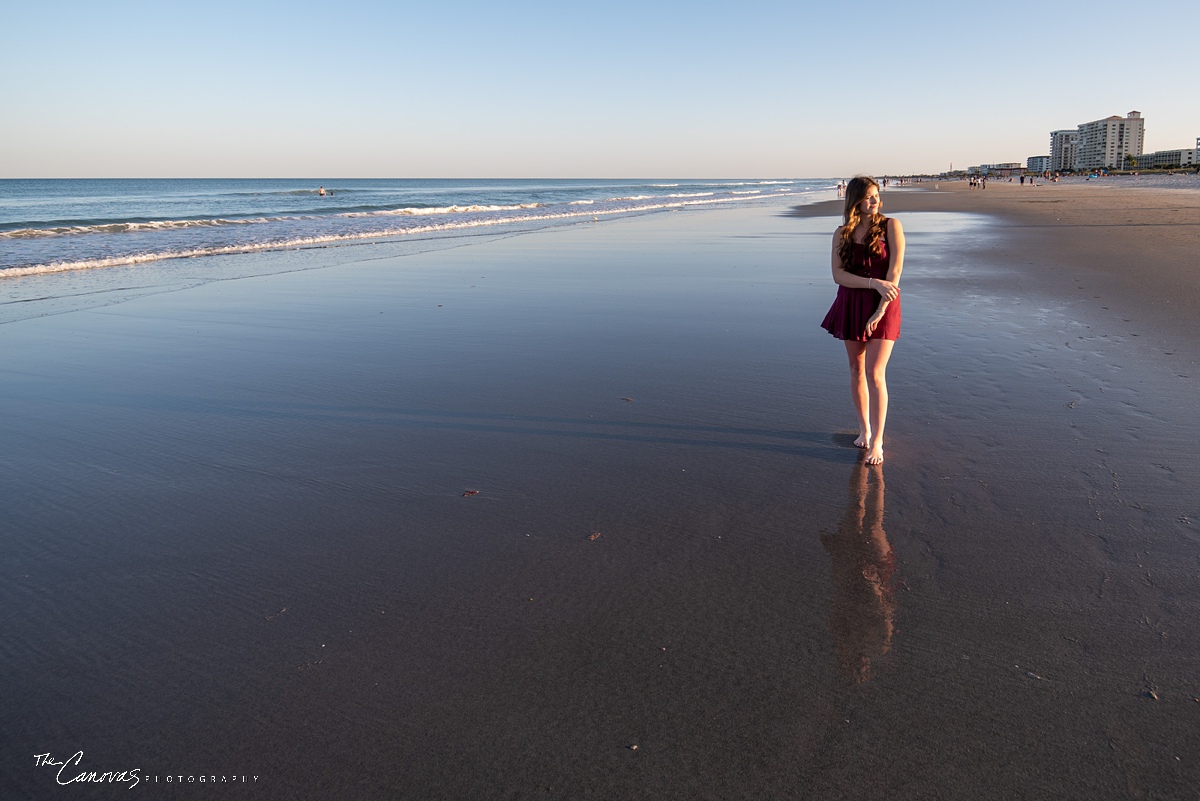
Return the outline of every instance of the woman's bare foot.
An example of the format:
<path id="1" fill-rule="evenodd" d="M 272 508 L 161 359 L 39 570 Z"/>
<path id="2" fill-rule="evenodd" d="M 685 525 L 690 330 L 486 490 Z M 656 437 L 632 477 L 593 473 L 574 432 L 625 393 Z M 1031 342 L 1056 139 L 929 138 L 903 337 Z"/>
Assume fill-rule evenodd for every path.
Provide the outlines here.
<path id="1" fill-rule="evenodd" d="M 869 432 L 865 433 L 861 433 L 854 441 L 855 446 L 862 449 L 867 449 L 869 446 L 870 436 Z"/>
<path id="2" fill-rule="evenodd" d="M 883 463 L 883 449 L 881 443 L 878 443 L 869 449 L 869 451 L 864 460 L 867 465 L 878 465 Z"/>

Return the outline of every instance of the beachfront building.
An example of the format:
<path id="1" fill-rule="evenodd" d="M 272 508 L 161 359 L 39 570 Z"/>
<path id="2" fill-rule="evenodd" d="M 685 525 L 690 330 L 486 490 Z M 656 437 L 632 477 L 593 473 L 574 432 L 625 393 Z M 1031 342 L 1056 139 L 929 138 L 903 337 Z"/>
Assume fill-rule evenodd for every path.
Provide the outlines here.
<path id="1" fill-rule="evenodd" d="M 1022 174 L 1024 170 L 1024 166 L 1017 162 L 1010 162 L 1008 163 L 986 164 L 969 167 L 968 173 L 988 176 L 993 177 L 1009 177 L 1015 174 Z"/>
<path id="2" fill-rule="evenodd" d="M 1127 117 L 1113 116 L 1079 125 L 1074 165 L 1076 170 L 1113 169 L 1122 169 L 1127 166 L 1126 157 L 1143 155 L 1144 121 L 1139 111 L 1130 111 Z"/>
<path id="3" fill-rule="evenodd" d="M 1148 154 L 1143 154 L 1136 157 L 1138 169 L 1155 169 L 1190 168 L 1200 165 L 1200 138 L 1197 138 L 1197 147 L 1193 149 L 1187 149 L 1158 151 Z"/>
<path id="4" fill-rule="evenodd" d="M 1050 170 L 1058 172 L 1073 170 L 1075 163 L 1076 147 L 1078 139 L 1078 129 L 1065 129 L 1051 132 L 1050 155 Z"/>
<path id="5" fill-rule="evenodd" d="M 1028 158 L 1026 164 L 1026 170 L 1031 173 L 1040 174 L 1051 170 L 1051 156 L 1047 155 L 1041 156 L 1033 156 Z"/>

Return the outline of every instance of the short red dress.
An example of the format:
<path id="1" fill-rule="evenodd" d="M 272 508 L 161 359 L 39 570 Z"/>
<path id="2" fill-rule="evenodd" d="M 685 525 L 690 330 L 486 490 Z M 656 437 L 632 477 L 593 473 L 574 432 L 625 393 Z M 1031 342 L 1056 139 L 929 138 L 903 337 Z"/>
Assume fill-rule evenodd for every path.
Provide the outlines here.
<path id="1" fill-rule="evenodd" d="M 896 340 L 900 337 L 901 317 L 900 296 L 890 303 L 871 337 L 865 336 L 865 329 L 868 321 L 875 312 L 881 300 L 880 294 L 874 288 L 852 288 L 839 285 L 836 297 L 821 325 L 826 330 L 837 339 L 863 341 L 870 339 Z M 889 265 L 889 253 L 885 236 L 880 240 L 881 250 L 879 254 L 872 253 L 866 244 L 854 243 L 850 263 L 844 266 L 847 271 L 856 275 L 878 279 L 886 279 Z"/>

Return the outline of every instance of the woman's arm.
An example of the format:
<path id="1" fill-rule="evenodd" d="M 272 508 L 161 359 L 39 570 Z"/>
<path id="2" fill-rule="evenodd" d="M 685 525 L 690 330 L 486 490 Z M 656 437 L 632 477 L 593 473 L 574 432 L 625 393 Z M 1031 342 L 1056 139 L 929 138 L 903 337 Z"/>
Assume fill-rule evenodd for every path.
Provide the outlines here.
<path id="1" fill-rule="evenodd" d="M 898 282 L 903 269 L 903 263 L 905 248 L 905 241 L 902 226 L 898 220 L 888 218 L 888 238 L 890 258 L 887 280 L 898 287 Z M 882 318 L 891 300 L 885 296 L 866 325 L 866 335 L 870 337 Z"/>
<path id="2" fill-rule="evenodd" d="M 888 280 L 874 279 L 850 273 L 844 268 L 838 252 L 841 227 L 834 234 L 832 246 L 831 263 L 833 279 L 838 285 L 853 288 L 868 288 L 878 291 L 885 302 L 893 299 L 900 293 L 894 281 Z"/>
<path id="3" fill-rule="evenodd" d="M 902 272 L 905 253 L 905 237 L 901 223 L 893 218 L 888 218 L 888 243 L 891 256 L 887 276 L 888 281 L 898 285 Z"/>

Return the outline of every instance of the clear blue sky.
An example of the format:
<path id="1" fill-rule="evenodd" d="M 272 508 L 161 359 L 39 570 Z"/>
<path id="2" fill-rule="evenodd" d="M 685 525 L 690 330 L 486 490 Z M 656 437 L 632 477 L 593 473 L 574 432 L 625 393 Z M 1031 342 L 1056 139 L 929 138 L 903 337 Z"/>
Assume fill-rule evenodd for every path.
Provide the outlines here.
<path id="1" fill-rule="evenodd" d="M 822 177 L 864 172 L 925 172 L 1046 154 L 1050 130 L 1137 109 L 1146 117 L 1146 150 L 1192 147 L 1200 133 L 1200 105 L 1194 97 L 1195 4 L 1176 0 L 1139 8 L 1124 3 L 790 2 L 434 2 L 225 2 L 195 3 L 2 1 L 3 95 L 0 101 L 0 177 L 466 177 Z M 1140 30 L 1139 21 L 1190 18 L 1191 33 Z"/>

